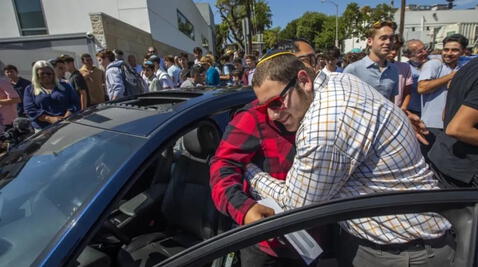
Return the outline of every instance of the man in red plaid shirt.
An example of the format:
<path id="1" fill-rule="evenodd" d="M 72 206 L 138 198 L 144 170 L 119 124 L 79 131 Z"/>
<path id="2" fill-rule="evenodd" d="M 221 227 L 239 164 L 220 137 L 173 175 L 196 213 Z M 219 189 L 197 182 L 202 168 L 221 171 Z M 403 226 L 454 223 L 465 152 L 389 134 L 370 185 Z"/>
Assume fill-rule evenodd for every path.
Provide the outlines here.
<path id="1" fill-rule="evenodd" d="M 269 120 L 267 114 L 259 109 L 257 99 L 237 113 L 226 129 L 221 142 L 211 163 L 210 174 L 210 182 L 212 190 L 212 198 L 218 210 L 223 213 L 230 216 L 238 225 L 246 224 L 274 214 L 273 210 L 257 203 L 255 199 L 249 194 L 249 187 L 244 178 L 244 169 L 247 164 L 252 162 L 277 179 L 284 180 L 295 156 L 295 148 L 294 143 L 295 133 L 288 133 L 281 125 Z M 241 250 L 241 262 L 243 266 L 286 265 L 296 266 L 304 264 L 292 250 L 280 244 L 277 239 L 270 241 L 264 241 L 255 246 Z M 293 51 L 295 55 L 311 68 L 316 66 L 314 50 L 306 40 L 293 40 L 286 44 Z"/>

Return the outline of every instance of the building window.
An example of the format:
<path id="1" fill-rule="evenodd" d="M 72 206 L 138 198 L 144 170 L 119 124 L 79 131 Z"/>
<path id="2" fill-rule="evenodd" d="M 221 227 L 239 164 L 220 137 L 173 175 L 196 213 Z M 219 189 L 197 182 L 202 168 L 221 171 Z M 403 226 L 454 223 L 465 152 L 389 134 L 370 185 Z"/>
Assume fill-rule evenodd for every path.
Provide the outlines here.
<path id="1" fill-rule="evenodd" d="M 415 31 L 415 27 L 412 27 L 412 31 L 414 32 Z"/>
<path id="2" fill-rule="evenodd" d="M 194 27 L 192 23 L 178 10 L 177 11 L 178 27 L 180 31 L 186 35 L 193 40 L 195 40 L 194 29 Z"/>
<path id="3" fill-rule="evenodd" d="M 427 31 L 430 31 L 430 27 L 428 25 L 426 28 Z"/>
<path id="4" fill-rule="evenodd" d="M 47 34 L 47 30 L 40 1 L 41 0 L 13 0 L 19 26 L 20 32 L 22 36 L 31 35 L 38 35 Z"/>

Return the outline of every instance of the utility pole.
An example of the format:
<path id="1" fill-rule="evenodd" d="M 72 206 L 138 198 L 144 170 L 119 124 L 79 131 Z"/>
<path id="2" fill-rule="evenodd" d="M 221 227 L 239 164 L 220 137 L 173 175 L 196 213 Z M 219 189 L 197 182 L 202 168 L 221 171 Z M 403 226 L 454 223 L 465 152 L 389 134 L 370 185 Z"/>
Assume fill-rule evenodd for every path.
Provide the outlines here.
<path id="1" fill-rule="evenodd" d="M 246 0 L 246 10 L 248 27 L 247 38 L 246 52 L 249 54 L 253 53 L 252 52 L 252 27 L 251 8 L 250 4 L 251 6 L 252 1 L 256 1 L 254 0 Z"/>
<path id="2" fill-rule="evenodd" d="M 335 2 L 331 0 L 321 0 L 322 3 L 325 3 L 327 1 L 333 4 L 336 8 L 336 21 L 335 38 L 335 47 L 338 48 L 339 48 L 338 31 L 338 4 Z"/>
<path id="3" fill-rule="evenodd" d="M 399 33 L 399 35 L 403 37 L 404 29 L 405 10 L 406 4 L 406 0 L 401 0 L 400 15 Z M 401 52 L 399 49 L 398 54 L 398 59 L 400 62 L 401 58 Z"/>

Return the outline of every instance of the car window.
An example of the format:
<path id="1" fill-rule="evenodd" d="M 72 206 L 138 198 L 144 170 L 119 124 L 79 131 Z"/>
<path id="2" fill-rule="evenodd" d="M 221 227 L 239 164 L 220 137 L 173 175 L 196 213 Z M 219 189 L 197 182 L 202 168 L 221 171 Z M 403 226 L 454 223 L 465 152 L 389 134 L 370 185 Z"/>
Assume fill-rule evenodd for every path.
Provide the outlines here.
<path id="1" fill-rule="evenodd" d="M 105 185 L 119 168 L 138 148 L 144 142 L 142 139 L 73 124 L 56 127 L 46 130 L 4 157 L 0 159 L 0 247 L 0 261 L 7 266 L 17 265 L 24 266 L 32 264 L 35 258 L 65 229 L 74 225 L 78 214 L 101 187 Z"/>

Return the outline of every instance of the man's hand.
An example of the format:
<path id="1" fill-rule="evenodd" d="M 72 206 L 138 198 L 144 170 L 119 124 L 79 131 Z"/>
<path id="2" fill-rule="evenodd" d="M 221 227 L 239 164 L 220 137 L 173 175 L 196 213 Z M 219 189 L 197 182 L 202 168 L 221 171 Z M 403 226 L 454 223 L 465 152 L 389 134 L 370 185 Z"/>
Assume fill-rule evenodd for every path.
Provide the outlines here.
<path id="1" fill-rule="evenodd" d="M 429 132 L 425 124 L 420 118 L 419 116 L 407 110 L 405 112 L 413 127 L 415 132 L 416 138 L 417 136 L 418 141 L 425 145 L 429 145 L 429 143 L 424 136 L 429 134 Z"/>
<path id="2" fill-rule="evenodd" d="M 270 208 L 260 204 L 256 203 L 249 209 L 244 218 L 244 224 L 249 224 L 264 218 L 271 216 L 275 214 L 274 210 Z"/>

